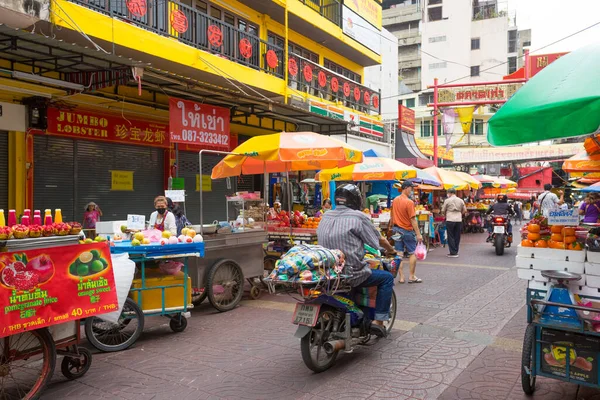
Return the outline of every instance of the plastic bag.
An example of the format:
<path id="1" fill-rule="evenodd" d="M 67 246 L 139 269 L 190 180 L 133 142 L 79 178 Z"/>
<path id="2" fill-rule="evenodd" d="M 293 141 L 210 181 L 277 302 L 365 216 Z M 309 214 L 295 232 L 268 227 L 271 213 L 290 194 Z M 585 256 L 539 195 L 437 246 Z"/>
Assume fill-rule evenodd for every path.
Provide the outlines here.
<path id="1" fill-rule="evenodd" d="M 171 260 L 165 260 L 167 261 L 163 261 L 159 262 L 159 267 L 161 271 L 165 274 L 170 275 L 178 275 L 184 265 L 183 263 Z"/>
<path id="2" fill-rule="evenodd" d="M 421 242 L 417 244 L 415 251 L 415 255 L 417 259 L 418 260 L 422 261 L 426 259 L 427 253 L 427 249 L 423 242 Z"/>
<path id="3" fill-rule="evenodd" d="M 112 269 L 114 276 L 116 291 L 118 302 L 118 310 L 105 314 L 98 315 L 97 317 L 105 321 L 113 323 L 117 323 L 127 297 L 131 287 L 134 276 L 135 268 L 135 263 L 129 259 L 128 253 L 121 254 L 111 254 L 112 264 Z"/>
<path id="4" fill-rule="evenodd" d="M 160 230 L 154 229 L 151 229 L 143 231 L 142 232 L 145 238 L 149 239 L 150 241 L 154 243 L 159 242 L 162 237 L 162 233 Z"/>

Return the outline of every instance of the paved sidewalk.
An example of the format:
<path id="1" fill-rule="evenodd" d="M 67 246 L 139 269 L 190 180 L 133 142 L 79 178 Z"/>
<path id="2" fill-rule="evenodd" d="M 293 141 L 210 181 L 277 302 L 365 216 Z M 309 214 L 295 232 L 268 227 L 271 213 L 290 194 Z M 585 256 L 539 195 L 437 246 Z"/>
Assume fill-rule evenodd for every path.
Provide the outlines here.
<path id="1" fill-rule="evenodd" d="M 134 348 L 119 353 L 95 354 L 92 367 L 86 376 L 76 381 L 67 381 L 57 372 L 43 399 L 205 399 L 525 399 L 520 386 L 520 355 L 526 321 L 524 303 L 526 284 L 517 278 L 514 263 L 515 249 L 509 249 L 503 257 L 496 257 L 491 245 L 484 243 L 485 235 L 464 235 L 460 259 L 445 258 L 448 249 L 436 248 L 417 266 L 417 274 L 424 283 L 396 285 L 398 300 L 398 317 L 392 336 L 349 354 L 342 354 L 333 368 L 321 374 L 312 374 L 302 362 L 298 340 L 292 337 L 296 327 L 290 323 L 295 300 L 288 296 L 263 294 L 259 300 L 246 300 L 235 310 L 220 315 L 206 303 L 193 311 L 187 330 L 178 334 L 171 332 L 164 318 L 148 319 L 144 333 Z M 600 399 L 600 391 L 581 388 L 576 398 L 577 386 L 539 378 L 534 399 Z"/>

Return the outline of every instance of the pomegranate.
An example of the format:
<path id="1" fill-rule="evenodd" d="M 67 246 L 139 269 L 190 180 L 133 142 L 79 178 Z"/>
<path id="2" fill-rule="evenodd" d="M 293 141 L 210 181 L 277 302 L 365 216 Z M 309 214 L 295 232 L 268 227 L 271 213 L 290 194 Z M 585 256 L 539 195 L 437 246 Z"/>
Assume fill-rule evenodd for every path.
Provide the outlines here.
<path id="1" fill-rule="evenodd" d="M 20 261 L 17 261 L 3 268 L 0 274 L 0 278 L 3 284 L 9 287 L 24 291 L 34 288 L 39 282 L 39 274 L 34 271 L 27 271 L 24 263 Z"/>
<path id="2" fill-rule="evenodd" d="M 54 271 L 54 266 L 52 261 L 50 257 L 44 254 L 41 255 L 30 260 L 29 261 L 26 266 L 26 271 L 35 272 L 39 277 L 39 283 L 43 283 L 48 281 L 53 275 Z"/>
<path id="3" fill-rule="evenodd" d="M 29 237 L 33 238 L 37 238 L 41 236 L 42 236 L 43 230 L 41 226 L 37 225 L 30 225 L 29 228 Z"/>
<path id="4" fill-rule="evenodd" d="M 52 225 L 43 225 L 42 228 L 42 233 L 44 237 L 54 236 L 54 229 Z"/>
<path id="5" fill-rule="evenodd" d="M 11 228 L 7 226 L 3 226 L 5 227 L 0 227 L 0 240 L 7 240 L 11 238 L 12 234 L 13 233 Z"/>
<path id="6" fill-rule="evenodd" d="M 81 232 L 82 228 L 81 224 L 80 224 L 77 222 L 71 222 L 67 224 L 70 225 L 71 228 L 70 233 L 72 235 L 77 235 Z"/>
<path id="7" fill-rule="evenodd" d="M 19 224 L 12 226 L 13 232 L 13 236 L 17 239 L 22 239 L 27 237 L 29 232 L 29 227 L 24 225 Z"/>
<path id="8" fill-rule="evenodd" d="M 54 226 L 54 233 L 60 236 L 64 236 L 69 234 L 71 230 L 71 228 L 68 224 L 64 223 L 55 223 Z"/>

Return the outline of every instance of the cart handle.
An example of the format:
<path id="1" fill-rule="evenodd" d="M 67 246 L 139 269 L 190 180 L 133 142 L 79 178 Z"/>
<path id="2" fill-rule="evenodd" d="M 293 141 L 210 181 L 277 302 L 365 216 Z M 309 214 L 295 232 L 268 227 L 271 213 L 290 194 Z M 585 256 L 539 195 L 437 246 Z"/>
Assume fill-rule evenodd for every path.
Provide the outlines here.
<path id="1" fill-rule="evenodd" d="M 582 306 L 576 305 L 568 305 L 568 304 L 552 302 L 543 300 L 531 299 L 530 302 L 533 306 L 534 305 L 555 306 L 558 307 L 570 308 L 575 310 L 593 312 L 600 313 L 600 309 Z"/>

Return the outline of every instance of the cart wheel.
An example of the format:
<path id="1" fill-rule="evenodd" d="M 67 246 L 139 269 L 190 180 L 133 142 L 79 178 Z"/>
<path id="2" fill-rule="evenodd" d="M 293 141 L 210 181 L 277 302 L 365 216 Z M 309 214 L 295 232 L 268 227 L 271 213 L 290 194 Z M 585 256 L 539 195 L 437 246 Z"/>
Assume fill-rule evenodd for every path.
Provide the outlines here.
<path id="1" fill-rule="evenodd" d="M 259 287 L 255 286 L 251 286 L 250 293 L 250 297 L 254 300 L 258 299 L 260 297 L 261 291 Z"/>
<path id="2" fill-rule="evenodd" d="M 526 329 L 523 345 L 521 375 L 522 387 L 525 394 L 530 395 L 535 391 L 535 386 L 536 378 L 534 368 L 534 357 L 535 335 L 535 325 L 529 324 Z"/>
<path id="3" fill-rule="evenodd" d="M 206 299 L 207 295 L 207 291 L 206 287 L 202 289 L 201 294 L 194 296 L 192 296 L 192 303 L 194 306 L 198 306 Z"/>
<path id="4" fill-rule="evenodd" d="M 207 289 L 209 301 L 218 311 L 223 312 L 228 311 L 236 307 L 242 297 L 244 289 L 244 279 L 242 271 L 239 265 L 235 262 L 231 260 L 226 259 L 217 261 L 210 269 L 207 282 Z"/>
<path id="5" fill-rule="evenodd" d="M 144 326 L 144 314 L 138 305 L 132 299 L 127 298 L 120 316 L 117 323 L 112 323 L 93 317 L 86 319 L 85 326 L 85 331 L 88 341 L 96 348 L 101 351 L 108 352 L 114 352 L 126 349 L 136 342 L 143 330 Z"/>
<path id="6" fill-rule="evenodd" d="M 170 328 L 175 332 L 180 333 L 178 332 L 183 332 L 187 327 L 188 323 L 187 318 L 180 314 L 178 314 L 174 317 L 172 317 L 169 323 Z"/>
<path id="7" fill-rule="evenodd" d="M 0 394 L 3 399 L 36 399 L 50 380 L 54 372 L 56 360 L 56 348 L 52 337 L 47 328 L 20 333 L 0 339 Z"/>
<path id="8" fill-rule="evenodd" d="M 69 379 L 72 380 L 76 379 L 84 375 L 89 369 L 91 365 L 92 361 L 92 355 L 90 351 L 86 348 L 82 347 L 77 347 L 77 349 L 81 357 L 81 358 L 65 356 L 61 363 L 61 371 L 64 376 Z"/>

